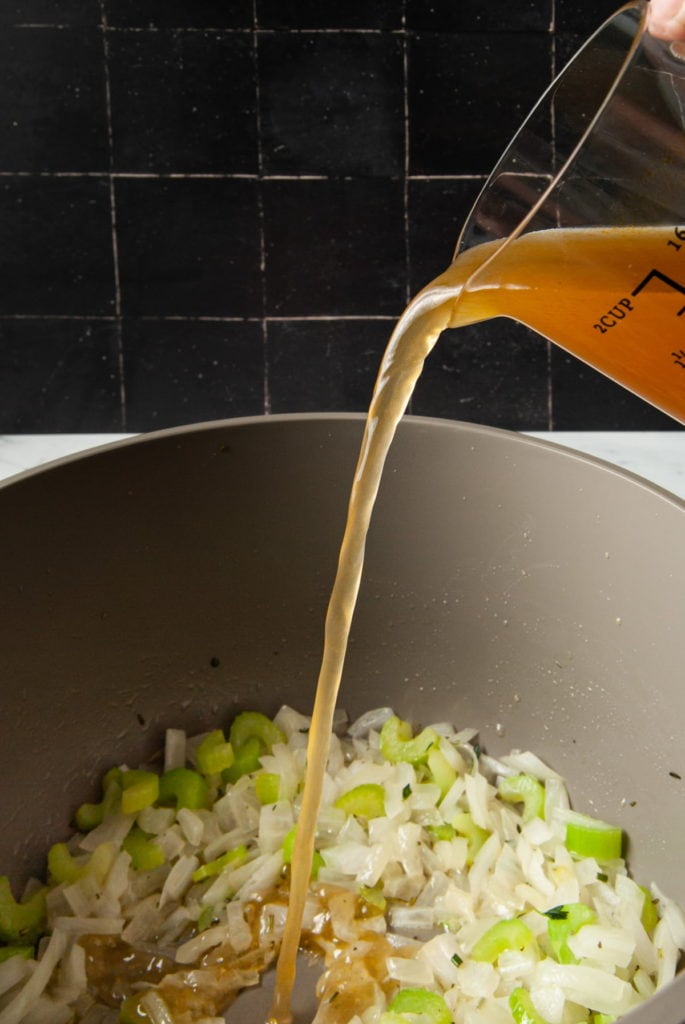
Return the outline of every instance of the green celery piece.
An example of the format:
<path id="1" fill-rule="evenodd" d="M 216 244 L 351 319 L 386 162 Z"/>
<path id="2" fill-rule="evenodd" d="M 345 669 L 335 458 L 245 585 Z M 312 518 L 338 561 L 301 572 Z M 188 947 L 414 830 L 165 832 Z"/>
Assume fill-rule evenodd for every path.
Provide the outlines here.
<path id="1" fill-rule="evenodd" d="M 122 776 L 121 809 L 124 814 L 136 814 L 140 811 L 156 803 L 159 796 L 159 776 L 155 773 L 138 769 L 123 771 Z"/>
<path id="2" fill-rule="evenodd" d="M 622 849 L 622 830 L 618 827 L 610 825 L 602 821 L 583 814 L 576 813 L 572 819 L 567 821 L 566 828 L 565 844 L 567 849 L 578 856 L 595 858 L 598 862 L 605 862 L 620 858 Z"/>
<path id="3" fill-rule="evenodd" d="M 197 931 L 202 932 L 211 926 L 215 919 L 215 906 L 206 905 L 203 908 L 197 920 Z"/>
<path id="4" fill-rule="evenodd" d="M 571 951 L 567 943 L 569 937 L 579 931 L 584 925 L 594 923 L 597 919 L 594 910 L 582 903 L 570 903 L 546 912 L 548 919 L 547 927 L 548 935 L 554 956 L 561 964 L 577 964 L 578 960 Z"/>
<path id="5" fill-rule="evenodd" d="M 369 819 L 385 816 L 385 793 L 383 787 L 378 784 L 368 783 L 357 786 L 343 794 L 336 800 L 334 806 L 344 811 L 348 816 L 352 815 Z"/>
<path id="6" fill-rule="evenodd" d="M 433 1024 L 452 1024 L 452 1015 L 443 997 L 436 993 L 424 988 L 407 988 L 399 991 L 389 1004 L 388 1011 L 380 1017 L 382 1024 L 395 1024 L 395 1015 L 405 1024 L 407 1020 L 406 1014 L 412 1015 L 411 1020 L 417 1015 Z"/>
<path id="7" fill-rule="evenodd" d="M 223 730 L 217 729 L 207 734 L 199 744 L 196 751 L 196 761 L 198 770 L 204 775 L 213 775 L 218 774 L 230 768 L 234 761 L 234 753 L 232 745 L 226 741 Z"/>
<path id="8" fill-rule="evenodd" d="M 266 805 L 278 802 L 280 791 L 280 779 L 278 774 L 264 772 L 256 776 L 255 780 L 255 793 L 261 805 Z"/>
<path id="9" fill-rule="evenodd" d="M 112 768 L 104 775 L 102 786 L 103 798 L 100 803 L 84 803 L 77 810 L 75 816 L 75 822 L 78 829 L 84 832 L 90 831 L 102 823 L 105 818 L 120 809 L 120 802 L 122 789 L 121 780 L 123 773 L 119 768 Z"/>
<path id="10" fill-rule="evenodd" d="M 159 803 L 166 806 L 175 805 L 178 809 L 185 808 L 193 810 L 209 808 L 211 801 L 209 785 L 204 777 L 194 770 L 183 767 L 178 767 L 165 772 L 159 780 Z"/>
<path id="11" fill-rule="evenodd" d="M 451 788 L 457 778 L 457 773 L 455 769 L 449 762 L 442 751 L 438 748 L 434 748 L 429 751 L 427 761 L 428 768 L 431 774 L 432 780 L 440 789 L 442 799 Z"/>
<path id="12" fill-rule="evenodd" d="M 119 1010 L 119 1024 L 140 1024 L 140 1022 L 149 1022 L 151 1019 L 140 1003 L 141 994 L 135 994 L 126 998 L 121 1004 Z"/>
<path id="13" fill-rule="evenodd" d="M 639 886 L 644 895 L 644 899 L 641 917 L 641 922 L 646 932 L 651 935 L 659 920 L 659 915 L 656 903 L 653 899 L 649 890 L 643 886 Z"/>
<path id="14" fill-rule="evenodd" d="M 67 845 L 63 843 L 56 843 L 48 851 L 47 865 L 49 877 L 57 885 L 62 884 L 71 885 L 85 874 L 85 866 L 77 864 Z"/>
<path id="15" fill-rule="evenodd" d="M 541 782 L 533 776 L 528 774 L 520 774 L 502 778 L 498 785 L 498 793 L 503 800 L 510 803 L 523 803 L 523 810 L 522 815 L 524 823 L 536 818 L 544 819 L 545 789 Z"/>
<path id="16" fill-rule="evenodd" d="M 225 783 L 235 783 L 244 775 L 254 773 L 261 768 L 260 755 L 264 752 L 260 740 L 256 737 L 251 737 L 239 748 L 233 747 L 234 753 L 234 762 L 230 767 L 222 772 L 222 778 Z"/>
<path id="17" fill-rule="evenodd" d="M 46 918 L 45 907 L 47 887 L 43 887 L 37 890 L 24 902 L 16 902 L 7 876 L 0 876 L 0 941 L 9 944 L 21 944 L 35 942 L 44 931 Z"/>
<path id="18" fill-rule="evenodd" d="M 615 1015 L 600 1013 L 592 1013 L 591 1018 L 592 1024 L 612 1024 L 617 1019 Z"/>
<path id="19" fill-rule="evenodd" d="M 283 863 L 286 865 L 291 865 L 295 843 L 297 826 L 294 826 L 286 835 L 282 843 Z M 312 860 L 311 879 L 317 879 L 320 868 L 325 864 L 322 856 L 318 851 L 314 850 Z"/>
<path id="20" fill-rule="evenodd" d="M 122 842 L 122 847 L 131 857 L 131 865 L 135 871 L 149 871 L 161 866 L 165 863 L 166 857 L 161 847 L 146 833 L 135 825 Z"/>
<path id="21" fill-rule="evenodd" d="M 509 997 L 509 1007 L 513 1018 L 516 1024 L 547 1024 L 544 1018 L 536 1011 L 529 993 L 524 987 L 517 987 L 511 993 Z"/>
<path id="22" fill-rule="evenodd" d="M 237 715 L 231 726 L 229 738 L 235 752 L 243 747 L 249 739 L 257 739 L 261 745 L 263 753 L 271 753 L 272 747 L 277 743 L 286 743 L 286 736 L 267 716 L 259 712 L 246 711 Z"/>
<path id="23" fill-rule="evenodd" d="M 451 820 L 451 824 L 457 833 L 467 839 L 467 865 L 471 865 L 477 854 L 490 835 L 488 831 L 479 826 L 475 823 L 471 814 L 467 812 L 462 812 L 453 816 Z"/>
<path id="24" fill-rule="evenodd" d="M 383 912 L 386 910 L 387 902 L 380 885 L 372 887 L 360 886 L 359 895 L 360 899 L 369 905 L 374 907 Z"/>
<path id="25" fill-rule="evenodd" d="M 196 869 L 192 876 L 193 882 L 198 882 L 210 877 L 220 874 L 223 870 L 229 866 L 235 868 L 240 866 L 246 861 L 248 853 L 247 847 L 243 845 L 239 846 L 225 853 L 219 857 L 202 865 Z"/>
<path id="26" fill-rule="evenodd" d="M 452 825 L 445 823 L 437 825 L 431 825 L 427 826 L 427 830 L 435 842 L 436 841 L 448 841 L 454 838 L 456 834 L 455 828 Z"/>
<path id="27" fill-rule="evenodd" d="M 9 945 L 7 946 L 0 946 L 0 963 L 4 962 L 12 957 L 17 956 L 29 960 L 34 958 L 36 949 L 32 946 L 22 945 Z"/>
<path id="28" fill-rule="evenodd" d="M 380 734 L 380 746 L 381 752 L 386 759 L 392 763 L 405 762 L 413 764 L 422 764 L 427 761 L 429 752 L 433 747 L 439 746 L 439 736 L 434 730 L 428 727 L 414 737 L 409 723 L 400 719 L 396 716 L 391 716 L 383 725 Z"/>
<path id="29" fill-rule="evenodd" d="M 75 814 L 75 823 L 80 832 L 87 832 L 92 830 L 96 827 L 101 824 L 104 819 L 103 803 L 96 804 L 92 803 L 85 803 L 80 805 Z"/>
<path id="30" fill-rule="evenodd" d="M 477 941 L 472 948 L 470 955 L 472 959 L 481 962 L 494 963 L 504 950 L 517 950 L 522 951 L 535 943 L 533 934 L 528 926 L 519 919 L 513 918 L 500 921 L 487 930 Z"/>

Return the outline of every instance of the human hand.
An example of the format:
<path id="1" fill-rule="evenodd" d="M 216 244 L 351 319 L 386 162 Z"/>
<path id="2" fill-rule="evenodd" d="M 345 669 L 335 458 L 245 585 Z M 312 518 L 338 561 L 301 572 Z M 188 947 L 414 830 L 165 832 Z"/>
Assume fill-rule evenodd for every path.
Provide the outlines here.
<path id="1" fill-rule="evenodd" d="M 685 0 L 651 0 L 649 6 L 648 27 L 651 34 L 658 38 L 679 42 L 685 41 Z"/>

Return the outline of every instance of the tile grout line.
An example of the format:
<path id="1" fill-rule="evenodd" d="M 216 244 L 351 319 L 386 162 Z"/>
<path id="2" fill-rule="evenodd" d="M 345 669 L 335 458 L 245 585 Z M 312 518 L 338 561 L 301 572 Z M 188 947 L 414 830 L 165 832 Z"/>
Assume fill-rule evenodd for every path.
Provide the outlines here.
<path id="1" fill-rule="evenodd" d="M 409 85 L 408 78 L 409 68 L 408 45 L 408 37 L 406 29 L 406 0 L 403 0 L 402 9 L 402 23 L 404 31 L 402 37 L 403 79 L 403 135 L 404 151 L 403 174 L 403 204 L 404 226 L 405 268 L 405 304 L 408 304 L 411 298 L 411 288 L 410 284 L 411 272 L 411 258 L 409 236 L 409 227 L 410 223 L 409 208 L 410 156 L 409 154 L 410 136 L 409 107 Z"/>
<path id="2" fill-rule="evenodd" d="M 554 430 L 554 400 L 552 374 L 552 363 L 553 359 L 552 342 L 547 339 L 547 425 L 546 430 Z M 556 37 L 556 0 L 551 0 L 551 23 L 550 27 L 551 39 L 551 73 L 552 79 L 556 76 L 557 70 Z M 552 103 L 551 114 L 552 121 L 551 126 L 553 154 L 556 154 L 556 125 L 554 115 L 554 106 Z"/>
<path id="3" fill-rule="evenodd" d="M 265 415 L 271 414 L 270 369 L 268 355 L 266 268 L 265 220 L 263 186 L 264 176 L 264 158 L 262 140 L 261 105 L 261 95 L 259 65 L 259 47 L 258 43 L 259 31 L 257 8 L 257 0 L 252 0 L 252 15 L 253 19 L 252 36 L 253 69 L 255 85 L 255 108 L 257 151 L 257 208 L 260 260 L 260 283 L 262 315 L 260 319 L 262 344 L 263 390 L 263 411 Z"/>
<path id="4" fill-rule="evenodd" d="M 304 174 L 263 174 L 203 172 L 159 172 L 91 171 L 46 171 L 0 170 L 0 178 L 85 178 L 121 180 L 232 180 L 259 181 L 321 181 L 328 182 L 351 181 L 398 181 L 400 176 L 381 176 L 361 178 L 357 175 Z M 426 175 L 407 173 L 408 182 L 454 181 L 484 181 L 487 176 L 483 173 L 445 174 Z M 521 177 L 536 177 L 532 172 L 522 172 Z"/>
<path id="5" fill-rule="evenodd" d="M 109 173 L 108 172 L 112 241 L 115 316 L 117 343 L 117 357 L 119 380 L 119 399 L 122 430 L 127 431 L 127 411 L 122 322 L 122 308 L 117 229 L 116 204 L 113 169 L 114 162 L 113 149 L 113 135 L 110 78 L 109 71 L 109 46 L 107 34 L 107 21 L 104 0 L 99 0 L 100 8 L 104 71 L 105 99 L 107 126 Z"/>
<path id="6" fill-rule="evenodd" d="M 411 297 L 411 259 L 410 236 L 409 195 L 410 169 L 410 152 L 409 85 L 409 45 L 407 27 L 407 2 L 403 0 L 401 17 L 402 29 L 403 100 L 403 143 L 404 147 L 403 162 L 403 205 L 404 227 L 405 297 L 405 307 L 409 304 Z M 409 398 L 405 412 L 411 414 L 413 403 L 413 393 Z"/>
<path id="7" fill-rule="evenodd" d="M 396 322 L 398 316 L 389 314 L 307 314 L 252 316 L 231 316 L 164 314 L 157 315 L 147 314 L 123 317 L 123 316 L 96 314 L 59 314 L 55 313 L 35 314 L 0 314 L 0 322 L 23 321 L 122 322 L 126 321 L 135 322 L 244 323 L 263 323 L 318 322 L 338 321 L 349 322 L 372 321 L 392 323 Z"/>

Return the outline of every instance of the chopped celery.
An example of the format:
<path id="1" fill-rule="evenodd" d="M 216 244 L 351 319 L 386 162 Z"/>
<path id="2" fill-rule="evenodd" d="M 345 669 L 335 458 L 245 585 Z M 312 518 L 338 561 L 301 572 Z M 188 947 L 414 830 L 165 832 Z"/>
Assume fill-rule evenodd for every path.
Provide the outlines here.
<path id="1" fill-rule="evenodd" d="M 297 826 L 294 826 L 286 835 L 282 843 L 283 863 L 287 865 L 291 864 L 294 850 Z M 314 849 L 312 860 L 311 879 L 317 879 L 320 868 L 325 865 L 323 858 L 319 852 Z"/>
<path id="2" fill-rule="evenodd" d="M 247 711 L 237 715 L 231 726 L 229 738 L 234 750 L 241 749 L 249 739 L 257 739 L 262 747 L 262 752 L 270 753 L 274 744 L 286 742 L 286 735 L 263 713 Z"/>
<path id="3" fill-rule="evenodd" d="M 140 1024 L 140 1022 L 149 1022 L 151 1019 L 145 1010 L 140 1004 L 141 994 L 135 994 L 126 998 L 121 1004 L 119 1010 L 119 1024 Z"/>
<path id="4" fill-rule="evenodd" d="M 347 814 L 362 817 L 369 819 L 385 816 L 385 793 L 382 785 L 372 783 L 368 783 L 357 786 L 343 794 L 335 802 L 335 806 Z"/>
<path id="5" fill-rule="evenodd" d="M 0 963 L 4 962 L 9 959 L 15 956 L 29 960 L 34 958 L 35 950 L 33 946 L 21 945 L 9 945 L 7 946 L 0 946 Z"/>
<path id="6" fill-rule="evenodd" d="M 575 813 L 573 817 L 567 821 L 566 828 L 565 845 L 570 852 L 582 857 L 591 857 L 601 862 L 617 859 L 621 856 L 622 844 L 622 830 L 599 820 L 583 814 Z"/>
<path id="7" fill-rule="evenodd" d="M 445 823 L 437 825 L 431 825 L 427 826 L 427 830 L 435 841 L 448 841 L 454 838 L 456 834 L 455 828 L 452 825 Z"/>
<path id="8" fill-rule="evenodd" d="M 246 861 L 248 852 L 247 847 L 243 845 L 239 846 L 225 853 L 219 857 L 202 865 L 195 870 L 192 876 L 193 882 L 198 882 L 221 873 L 227 867 L 237 868 Z"/>
<path id="9" fill-rule="evenodd" d="M 257 712 L 246 711 L 237 715 L 231 726 L 229 737 L 234 755 L 234 762 L 222 772 L 222 779 L 228 783 L 234 783 L 244 775 L 258 771 L 261 766 L 260 756 L 265 753 L 270 754 L 274 744 L 286 742 L 286 736 L 267 716 Z"/>
<path id="10" fill-rule="evenodd" d="M 203 908 L 197 920 L 197 931 L 200 932 L 205 930 L 211 926 L 215 919 L 215 907 L 210 905 L 203 906 Z"/>
<path id="11" fill-rule="evenodd" d="M 452 1014 L 442 996 L 425 988 L 406 988 L 397 993 L 390 1003 L 387 1012 L 381 1015 L 381 1024 L 395 1024 L 397 1018 L 404 1023 L 408 1018 L 404 1015 L 411 1015 L 411 1020 L 418 1016 L 431 1024 L 452 1024 Z"/>
<path id="12" fill-rule="evenodd" d="M 49 877 L 58 885 L 63 884 L 70 885 L 77 881 L 85 872 L 85 866 L 78 864 L 65 843 L 56 843 L 49 849 L 47 861 Z"/>
<path id="13" fill-rule="evenodd" d="M 166 857 L 161 847 L 147 834 L 135 825 L 122 842 L 122 847 L 131 857 L 131 865 L 135 871 L 149 871 L 161 866 L 165 863 Z"/>
<path id="14" fill-rule="evenodd" d="M 533 776 L 528 774 L 520 774 L 513 776 L 508 776 L 501 779 L 498 785 L 498 791 L 501 798 L 510 803 L 523 803 L 523 810 L 522 814 L 524 823 L 536 818 L 544 818 L 545 789 L 541 782 Z"/>
<path id="15" fill-rule="evenodd" d="M 611 1014 L 597 1013 L 592 1013 L 591 1018 L 592 1024 L 612 1024 L 616 1020 L 616 1016 Z"/>
<path id="16" fill-rule="evenodd" d="M 467 865 L 472 864 L 478 852 L 486 841 L 490 834 L 487 830 L 482 828 L 475 823 L 470 813 L 466 812 L 462 812 L 455 815 L 451 818 L 451 823 L 456 832 L 467 839 Z"/>
<path id="17" fill-rule="evenodd" d="M 206 735 L 200 743 L 196 751 L 196 759 L 197 767 L 201 774 L 206 775 L 218 774 L 230 767 L 234 761 L 234 754 L 232 744 L 226 741 L 223 730 L 216 729 Z"/>
<path id="18" fill-rule="evenodd" d="M 656 903 L 653 899 L 649 890 L 643 886 L 639 886 L 644 895 L 644 899 L 641 917 L 641 923 L 647 933 L 651 935 L 659 920 L 659 915 Z"/>
<path id="19" fill-rule="evenodd" d="M 177 809 L 186 808 L 195 810 L 209 807 L 211 802 L 209 785 L 203 776 L 191 769 L 183 767 L 178 767 L 165 772 L 159 780 L 159 803 L 166 805 L 176 805 Z"/>
<path id="20" fill-rule="evenodd" d="M 124 814 L 135 814 L 147 807 L 152 806 L 157 800 L 159 796 L 159 777 L 155 773 L 138 769 L 122 772 L 121 781 L 122 785 L 121 802 L 121 809 Z"/>
<path id="21" fill-rule="evenodd" d="M 400 719 L 396 716 L 391 716 L 383 725 L 380 734 L 380 748 L 383 755 L 387 760 L 394 763 L 401 762 L 408 762 L 414 764 L 425 763 L 431 748 L 439 744 L 439 735 L 431 728 L 426 728 L 414 738 L 411 727 L 409 723 Z"/>
<path id="22" fill-rule="evenodd" d="M 227 783 L 234 783 L 244 775 L 254 773 L 261 768 L 260 755 L 264 752 L 260 740 L 256 737 L 248 738 L 241 748 L 234 748 L 234 760 L 232 765 L 222 772 L 222 780 Z"/>
<path id="23" fill-rule="evenodd" d="M 534 945 L 535 941 L 533 934 L 528 926 L 518 918 L 513 918 L 500 921 L 487 930 L 476 942 L 471 951 L 471 958 L 480 962 L 494 963 L 504 950 L 523 950 Z"/>
<path id="24" fill-rule="evenodd" d="M 387 902 L 380 885 L 373 886 L 375 887 L 360 886 L 359 895 L 361 900 L 365 903 L 376 908 L 381 911 L 385 911 Z"/>
<path id="25" fill-rule="evenodd" d="M 35 941 L 43 932 L 46 918 L 45 907 L 47 888 L 43 887 L 35 891 L 27 900 L 20 902 L 15 901 L 7 876 L 0 876 L 0 941 L 11 944 L 27 943 Z"/>
<path id="26" fill-rule="evenodd" d="M 548 918 L 547 931 L 554 956 L 561 964 L 577 964 L 578 960 L 571 951 L 567 943 L 569 937 L 579 931 L 584 925 L 594 923 L 596 919 L 596 914 L 591 908 L 582 903 L 573 903 L 563 905 L 545 913 Z"/>
<path id="27" fill-rule="evenodd" d="M 255 781 L 255 791 L 257 798 L 262 805 L 272 804 L 277 802 L 279 798 L 280 788 L 280 779 L 278 774 L 264 772 L 256 776 Z"/>
<path id="28" fill-rule="evenodd" d="M 524 987 L 517 987 L 511 993 L 509 997 L 509 1006 L 513 1018 L 516 1024 L 546 1024 L 545 1020 L 535 1009 L 529 992 Z"/>
<path id="29" fill-rule="evenodd" d="M 75 814 L 75 822 L 78 829 L 83 832 L 90 831 L 102 823 L 104 816 L 103 803 L 83 803 L 77 810 Z"/>
<path id="30" fill-rule="evenodd" d="M 102 787 L 103 797 L 101 803 L 84 803 L 76 810 L 75 819 L 77 828 L 81 831 L 90 831 L 99 825 L 108 815 L 119 811 L 122 788 L 121 780 L 123 773 L 119 768 L 112 768 L 104 775 Z"/>
<path id="31" fill-rule="evenodd" d="M 447 759 L 442 751 L 438 748 L 434 748 L 429 751 L 427 761 L 432 780 L 440 789 L 441 797 L 445 796 L 456 780 L 457 776 L 457 772 Z"/>

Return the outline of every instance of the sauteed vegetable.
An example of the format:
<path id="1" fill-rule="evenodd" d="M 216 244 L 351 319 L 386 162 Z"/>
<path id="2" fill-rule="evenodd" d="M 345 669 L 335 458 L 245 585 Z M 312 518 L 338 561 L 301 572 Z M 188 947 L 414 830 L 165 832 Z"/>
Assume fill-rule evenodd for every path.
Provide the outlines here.
<path id="1" fill-rule="evenodd" d="M 416 733 L 387 708 L 364 714 L 331 744 L 302 941 L 323 958 L 316 1024 L 407 1024 L 418 1019 L 435 1024 L 564 1024 L 568 1021 L 608 1024 L 673 978 L 685 940 L 683 913 L 654 885 L 646 889 L 628 877 L 619 828 L 571 810 L 564 780 L 529 751 L 495 759 L 479 751 L 475 732 L 438 722 Z M 227 735 L 219 728 L 197 738 L 169 729 L 161 771 L 116 766 L 103 778 L 101 800 L 76 810 L 77 833 L 49 850 L 47 884 L 34 880 L 16 902 L 5 877 L 0 884 L 0 1024 L 132 1024 L 215 1024 L 240 989 L 255 984 L 278 950 L 288 901 L 288 878 L 304 772 L 308 719 L 286 706 L 272 720 L 254 711 L 237 716 Z"/>

